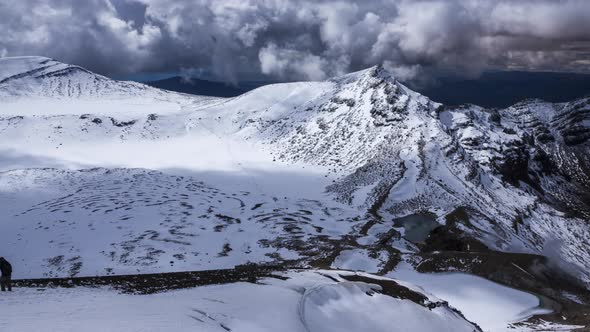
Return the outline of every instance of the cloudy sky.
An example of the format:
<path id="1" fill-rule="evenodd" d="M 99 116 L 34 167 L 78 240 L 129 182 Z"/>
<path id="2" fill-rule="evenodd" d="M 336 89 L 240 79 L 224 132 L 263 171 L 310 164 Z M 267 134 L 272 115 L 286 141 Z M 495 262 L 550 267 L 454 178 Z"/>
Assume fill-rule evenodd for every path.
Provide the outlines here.
<path id="1" fill-rule="evenodd" d="M 348 1 L 326 0 L 13 0 L 1 0 L 0 5 L 0 56 L 41 55 L 76 64 L 106 75 L 122 76 L 140 73 L 167 72 L 206 73 L 218 79 L 233 82 L 261 78 L 281 80 L 320 79 L 365 68 L 380 62 L 402 79 L 409 81 L 429 80 L 435 77 L 453 75 L 474 76 L 485 70 L 514 69 L 590 72 L 590 0 L 376 0 Z"/>

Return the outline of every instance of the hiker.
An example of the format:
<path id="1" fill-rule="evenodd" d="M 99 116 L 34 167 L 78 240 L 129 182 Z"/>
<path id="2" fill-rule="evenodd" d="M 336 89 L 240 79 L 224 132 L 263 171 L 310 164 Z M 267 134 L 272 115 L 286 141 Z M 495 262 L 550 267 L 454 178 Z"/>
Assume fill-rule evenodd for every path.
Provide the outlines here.
<path id="1" fill-rule="evenodd" d="M 11 281 L 12 267 L 10 263 L 3 257 L 0 257 L 0 270 L 1 274 L 0 279 L 0 283 L 1 291 L 6 291 L 7 288 L 9 290 L 7 291 L 12 291 Z"/>

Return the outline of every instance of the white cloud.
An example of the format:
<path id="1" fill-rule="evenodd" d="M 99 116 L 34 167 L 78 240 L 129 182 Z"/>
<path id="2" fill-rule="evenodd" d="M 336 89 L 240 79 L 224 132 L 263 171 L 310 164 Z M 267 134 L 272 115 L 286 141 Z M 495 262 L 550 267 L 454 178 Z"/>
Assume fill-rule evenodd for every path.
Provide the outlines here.
<path id="1" fill-rule="evenodd" d="M 283 78 L 290 78 L 310 80 L 321 80 L 327 78 L 326 72 L 324 70 L 328 65 L 325 60 L 318 56 L 311 54 L 295 50 L 278 48 L 276 45 L 271 43 L 260 50 L 259 57 L 262 72 L 265 74 L 274 75 Z"/>

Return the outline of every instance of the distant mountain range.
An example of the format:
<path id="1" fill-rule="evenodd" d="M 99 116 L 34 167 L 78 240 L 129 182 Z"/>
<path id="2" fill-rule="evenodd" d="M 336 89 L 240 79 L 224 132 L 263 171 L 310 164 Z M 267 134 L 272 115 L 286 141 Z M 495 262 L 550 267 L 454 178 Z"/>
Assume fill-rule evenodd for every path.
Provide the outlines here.
<path id="1" fill-rule="evenodd" d="M 424 87 L 411 86 L 413 89 L 435 101 L 449 105 L 473 104 L 486 107 L 507 107 L 526 99 L 540 99 L 550 102 L 564 102 L 590 95 L 590 74 L 510 71 L 508 72 L 488 72 L 476 79 L 448 78 L 442 78 L 435 84 Z M 240 82 L 237 87 L 226 83 L 206 80 L 195 78 L 188 79 L 178 76 L 170 78 L 147 82 L 148 85 L 162 89 L 184 93 L 218 97 L 234 97 L 264 85 L 275 83 L 262 81 Z"/>
<path id="2" fill-rule="evenodd" d="M 183 93 L 208 96 L 221 97 L 234 97 L 264 85 L 270 84 L 272 82 L 243 82 L 236 86 L 226 83 L 193 78 L 188 79 L 180 76 L 175 76 L 165 79 L 146 82 L 146 84 L 157 88 Z"/>
<path id="3" fill-rule="evenodd" d="M 468 103 L 486 107 L 507 107 L 526 99 L 540 99 L 550 102 L 564 102 L 590 95 L 590 74 L 508 71 L 510 72 L 488 72 L 476 79 L 465 79 L 451 78 L 441 79 L 437 84 L 424 88 L 414 88 L 418 91 L 436 101 L 449 105 L 458 105 Z"/>

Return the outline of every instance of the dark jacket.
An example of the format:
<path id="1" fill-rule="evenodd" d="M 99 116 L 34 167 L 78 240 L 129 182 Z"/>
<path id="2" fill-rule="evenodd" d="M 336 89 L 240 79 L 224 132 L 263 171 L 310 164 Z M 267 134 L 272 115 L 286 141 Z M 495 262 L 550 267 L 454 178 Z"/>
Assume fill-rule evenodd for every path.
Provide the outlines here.
<path id="1" fill-rule="evenodd" d="M 11 276 L 12 272 L 12 267 L 10 263 L 4 259 L 0 259 L 0 271 L 3 277 L 4 276 Z"/>

